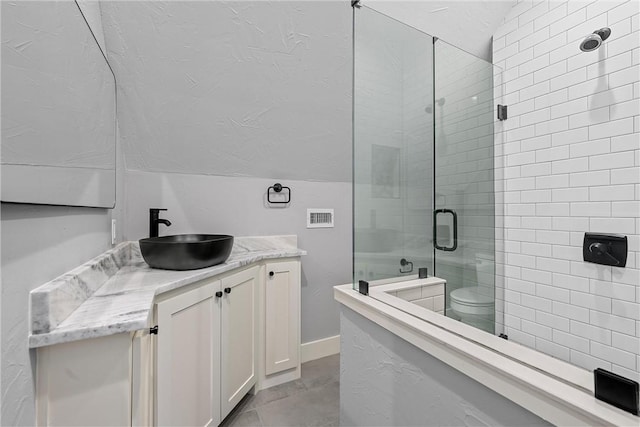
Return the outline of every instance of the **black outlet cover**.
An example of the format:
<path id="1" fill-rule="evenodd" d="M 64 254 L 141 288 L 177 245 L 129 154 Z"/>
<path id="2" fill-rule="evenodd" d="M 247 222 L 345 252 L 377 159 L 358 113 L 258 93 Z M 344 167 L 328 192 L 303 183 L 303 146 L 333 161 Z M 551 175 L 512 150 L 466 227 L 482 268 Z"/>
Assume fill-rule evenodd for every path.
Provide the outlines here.
<path id="1" fill-rule="evenodd" d="M 589 262 L 605 265 L 620 267 L 625 267 L 627 258 L 628 247 L 627 236 L 617 234 L 585 233 L 583 243 L 583 260 Z"/>

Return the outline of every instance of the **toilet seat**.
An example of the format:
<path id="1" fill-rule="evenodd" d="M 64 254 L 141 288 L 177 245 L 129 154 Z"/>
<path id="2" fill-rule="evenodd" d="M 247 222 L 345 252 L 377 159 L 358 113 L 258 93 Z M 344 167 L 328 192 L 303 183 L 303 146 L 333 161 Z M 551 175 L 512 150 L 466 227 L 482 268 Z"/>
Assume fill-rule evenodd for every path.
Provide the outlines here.
<path id="1" fill-rule="evenodd" d="M 486 316 L 492 315 L 494 312 L 494 301 L 490 296 L 480 293 L 478 286 L 462 288 L 454 290 L 450 293 L 451 305 L 452 310 L 461 315 Z"/>

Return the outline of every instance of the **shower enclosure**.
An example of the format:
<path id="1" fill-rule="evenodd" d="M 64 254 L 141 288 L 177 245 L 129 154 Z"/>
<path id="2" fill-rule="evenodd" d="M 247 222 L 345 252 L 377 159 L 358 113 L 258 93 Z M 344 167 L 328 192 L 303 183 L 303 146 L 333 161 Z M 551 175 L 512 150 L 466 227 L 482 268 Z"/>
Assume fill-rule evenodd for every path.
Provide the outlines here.
<path id="1" fill-rule="evenodd" d="M 500 70 L 493 65 L 439 39 L 393 19 L 365 6 L 354 8 L 354 102 L 353 143 L 354 285 L 360 280 L 372 281 L 417 275 L 420 268 L 427 268 L 429 276 L 437 276 L 447 280 L 444 313 L 493 333 L 495 329 L 495 261 L 494 142 L 497 98 L 500 94 Z M 472 307 L 468 314 L 460 304 Z"/>

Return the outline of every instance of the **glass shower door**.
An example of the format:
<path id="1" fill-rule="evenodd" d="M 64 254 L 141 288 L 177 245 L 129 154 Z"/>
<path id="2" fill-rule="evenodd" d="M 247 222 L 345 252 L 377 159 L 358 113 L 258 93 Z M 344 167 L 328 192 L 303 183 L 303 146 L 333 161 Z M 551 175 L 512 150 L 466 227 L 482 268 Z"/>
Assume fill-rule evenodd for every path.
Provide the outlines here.
<path id="1" fill-rule="evenodd" d="M 354 12 L 354 149 L 353 154 L 354 170 L 353 193 L 354 225 L 354 285 L 360 280 L 370 281 L 415 275 L 420 267 L 427 267 L 433 274 L 433 248 L 431 244 L 433 179 L 433 37 L 366 7 L 361 7 Z"/>
<path id="2" fill-rule="evenodd" d="M 435 257 L 435 272 L 437 276 L 447 280 L 446 315 L 492 333 L 495 329 L 495 298 L 494 263 L 495 243 L 494 156 L 494 125 L 496 105 L 494 99 L 494 71 L 499 74 L 493 65 L 441 40 L 434 42 L 435 142 L 435 192 L 433 222 Z"/>
<path id="3" fill-rule="evenodd" d="M 354 287 L 360 279 L 369 281 L 416 276 L 420 267 L 427 267 L 430 274 L 447 280 L 445 314 L 494 334 L 495 328 L 494 141 L 495 110 L 494 79 L 502 74 L 497 67 L 445 42 L 369 8 L 362 6 L 354 11 L 354 90 L 353 153 Z"/>

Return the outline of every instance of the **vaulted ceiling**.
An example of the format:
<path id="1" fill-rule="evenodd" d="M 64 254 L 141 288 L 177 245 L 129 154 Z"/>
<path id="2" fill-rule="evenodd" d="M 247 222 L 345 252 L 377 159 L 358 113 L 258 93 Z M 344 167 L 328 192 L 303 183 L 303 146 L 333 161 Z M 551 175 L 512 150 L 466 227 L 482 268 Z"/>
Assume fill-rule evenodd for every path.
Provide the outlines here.
<path id="1" fill-rule="evenodd" d="M 351 180 L 352 11 L 347 1 L 193 1 L 154 1 L 100 2 L 108 56 L 118 79 L 118 120 L 128 169 L 136 170 L 342 182 Z M 496 1 L 404 1 L 382 2 L 364 0 L 367 5 L 428 32 L 477 55 L 487 51 L 492 34 L 512 2 Z"/>
<path id="2" fill-rule="evenodd" d="M 468 52 L 478 57 L 491 61 L 491 40 L 494 33 L 507 13 L 517 2 L 516 0 L 429 0 L 415 1 L 393 0 L 363 0 L 363 4 L 398 20 L 439 38 Z"/>

